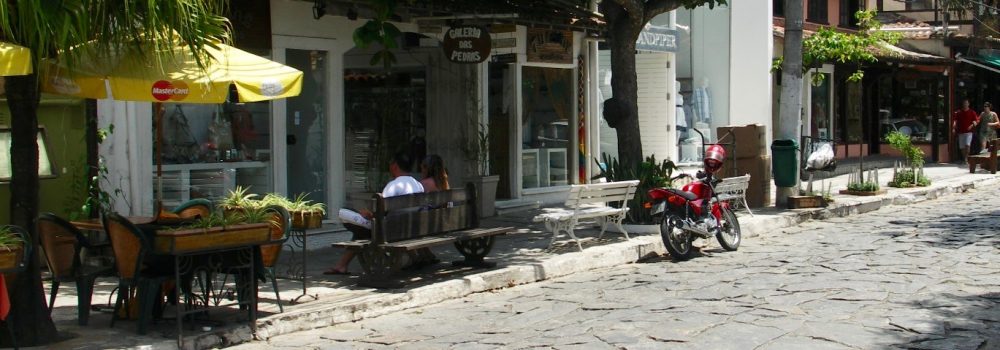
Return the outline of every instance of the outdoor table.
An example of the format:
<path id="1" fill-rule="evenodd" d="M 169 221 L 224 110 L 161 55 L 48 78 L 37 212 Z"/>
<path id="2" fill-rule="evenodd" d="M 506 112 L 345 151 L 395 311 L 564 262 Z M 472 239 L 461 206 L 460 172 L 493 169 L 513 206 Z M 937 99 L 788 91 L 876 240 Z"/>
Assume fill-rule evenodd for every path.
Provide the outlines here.
<path id="1" fill-rule="evenodd" d="M 314 300 L 318 300 L 318 294 L 307 294 L 307 260 L 308 251 L 307 247 L 308 237 L 308 230 L 304 228 L 297 228 L 293 226 L 289 231 L 289 239 L 285 244 L 290 249 L 291 257 L 288 261 L 288 266 L 285 278 L 301 281 L 302 287 L 302 294 L 292 299 L 291 302 L 296 303 L 303 297 L 309 296 Z"/>
<path id="2" fill-rule="evenodd" d="M 246 306 L 252 331 L 256 332 L 258 278 L 257 273 L 261 261 L 259 245 L 267 243 L 268 234 L 264 234 L 262 240 L 222 241 L 210 239 L 218 236 L 205 237 L 212 232 L 196 236 L 187 235 L 182 231 L 168 231 L 174 226 L 154 223 L 154 217 L 127 217 L 153 242 L 153 249 L 149 254 L 153 257 L 158 257 L 172 260 L 175 280 L 178 286 L 174 295 L 178 304 L 175 310 L 177 329 L 177 343 L 179 348 L 183 348 L 183 322 L 185 316 L 205 312 L 210 305 L 210 299 L 215 307 Z M 196 295 L 193 284 L 188 290 L 185 301 L 188 305 L 182 307 L 182 277 L 192 276 L 203 271 L 209 277 L 216 273 L 228 273 L 247 269 L 249 277 L 236 278 L 238 298 L 236 302 L 227 304 L 219 304 L 222 298 L 210 283 L 202 284 L 200 292 Z M 98 218 L 71 222 L 78 229 L 104 233 L 104 227 Z M 269 233 L 265 225 L 264 230 Z"/>
<path id="3" fill-rule="evenodd" d="M 257 241 L 230 242 L 212 242 L 195 246 L 184 246 L 178 243 L 162 244 L 162 237 L 179 243 L 180 235 L 172 237 L 172 231 L 155 231 L 157 240 L 153 253 L 172 257 L 174 264 L 175 281 L 182 281 L 181 276 L 192 276 L 198 272 L 206 272 L 206 276 L 211 276 L 215 273 L 229 273 L 246 269 L 249 273 L 241 278 L 236 278 L 236 289 L 238 297 L 234 303 L 219 304 L 221 297 L 209 282 L 202 286 L 201 295 L 195 295 L 194 285 L 189 289 L 189 296 L 195 296 L 194 300 L 187 299 L 187 307 L 181 307 L 181 288 L 175 288 L 175 295 L 178 305 L 175 309 L 178 348 L 183 348 L 183 321 L 185 316 L 206 311 L 210 304 L 210 300 L 215 300 L 214 307 L 246 306 L 252 332 L 256 333 L 258 279 L 257 274 L 260 253 L 259 246 L 267 241 L 267 234 L 264 235 L 265 239 Z M 268 229 L 264 227 L 265 232 L 269 233 Z M 202 305 L 205 309 L 197 307 Z"/>

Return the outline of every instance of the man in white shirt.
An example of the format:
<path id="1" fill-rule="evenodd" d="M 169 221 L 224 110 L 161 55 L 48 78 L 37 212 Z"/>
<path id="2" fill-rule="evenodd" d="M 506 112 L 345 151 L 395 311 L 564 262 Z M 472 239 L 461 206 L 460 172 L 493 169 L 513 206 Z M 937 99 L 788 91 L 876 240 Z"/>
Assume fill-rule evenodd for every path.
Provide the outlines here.
<path id="1" fill-rule="evenodd" d="M 412 170 L 413 162 L 409 155 L 404 152 L 397 152 L 390 163 L 389 168 L 390 173 L 394 178 L 383 188 L 381 195 L 386 198 L 424 192 L 422 184 L 410 175 Z M 371 226 L 370 219 L 375 216 L 369 209 L 362 209 L 358 212 L 354 212 L 347 209 L 341 209 L 339 216 L 347 229 L 353 233 L 352 240 L 371 239 Z M 344 275 L 349 274 L 348 267 L 355 254 L 353 251 L 347 250 L 334 268 L 324 271 L 324 274 L 331 275 L 339 274 Z"/>

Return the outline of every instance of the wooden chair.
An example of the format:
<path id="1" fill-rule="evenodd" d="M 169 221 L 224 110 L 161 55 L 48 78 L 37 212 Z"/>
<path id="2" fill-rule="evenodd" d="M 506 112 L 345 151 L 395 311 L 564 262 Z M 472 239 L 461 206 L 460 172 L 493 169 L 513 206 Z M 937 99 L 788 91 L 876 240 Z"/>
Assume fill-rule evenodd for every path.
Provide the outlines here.
<path id="1" fill-rule="evenodd" d="M 175 214 L 181 218 L 193 218 L 197 217 L 206 218 L 212 213 L 212 204 L 210 200 L 202 198 L 188 200 L 172 210 L 171 213 Z"/>
<path id="2" fill-rule="evenodd" d="M 140 229 L 126 219 L 112 212 L 104 217 L 104 226 L 110 240 L 115 256 L 115 266 L 118 272 L 119 281 L 118 294 L 111 322 L 112 328 L 119 316 L 119 312 L 125 307 L 126 315 L 131 314 L 128 309 L 128 303 L 134 289 L 139 304 L 137 334 L 146 334 L 148 319 L 154 312 L 162 284 L 172 277 L 170 273 L 151 271 L 143 263 L 152 250 L 152 243 Z"/>
<path id="3" fill-rule="evenodd" d="M 279 307 L 279 311 L 283 312 L 278 286 L 276 282 L 276 275 L 274 271 L 274 267 L 279 259 L 284 244 L 288 237 L 288 233 L 291 226 L 291 216 L 285 208 L 278 206 L 270 206 L 265 209 L 272 214 L 271 239 L 271 243 L 260 246 L 262 262 L 265 271 L 265 277 L 269 278 L 275 293 L 276 302 Z"/>
<path id="4" fill-rule="evenodd" d="M 78 325 L 87 325 L 89 318 L 93 288 L 97 277 L 110 276 L 112 272 L 112 267 L 91 266 L 83 263 L 81 253 L 84 248 L 93 253 L 99 246 L 91 244 L 84 235 L 67 221 L 51 213 L 42 213 L 37 220 L 36 225 L 49 270 L 52 278 L 49 305 L 49 313 L 51 314 L 61 282 L 74 282 L 77 288 L 78 306 Z"/>

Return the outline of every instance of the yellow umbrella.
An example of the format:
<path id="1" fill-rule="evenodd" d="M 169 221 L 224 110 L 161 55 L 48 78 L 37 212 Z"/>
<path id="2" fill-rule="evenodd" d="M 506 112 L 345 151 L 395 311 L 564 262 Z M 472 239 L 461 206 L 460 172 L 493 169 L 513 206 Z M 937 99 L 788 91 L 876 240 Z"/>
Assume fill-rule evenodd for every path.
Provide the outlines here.
<path id="1" fill-rule="evenodd" d="M 136 52 L 97 52 L 93 45 L 87 44 L 73 50 L 79 50 L 72 65 L 57 61 L 47 66 L 43 83 L 43 91 L 85 98 L 137 101 L 190 103 L 219 103 L 227 101 L 230 85 L 235 85 L 240 102 L 252 102 L 297 96 L 300 92 L 303 73 L 298 70 L 224 44 L 216 44 L 217 48 L 206 47 L 210 57 L 203 68 L 199 67 L 190 49 L 186 46 L 175 47 L 172 51 L 143 55 Z"/>
<path id="2" fill-rule="evenodd" d="M 300 94 L 303 75 L 301 71 L 220 43 L 214 47 L 205 47 L 210 57 L 203 67 L 199 67 L 192 51 L 183 45 L 151 54 L 142 54 L 133 46 L 123 46 L 122 50 L 113 52 L 102 51 L 92 44 L 85 44 L 73 49 L 75 58 L 70 66 L 66 61 L 54 61 L 47 65 L 44 74 L 42 87 L 43 91 L 84 98 L 158 102 L 193 103 L 221 103 L 227 101 L 230 86 L 235 86 L 240 102 L 252 102 L 292 97 Z M 157 133 L 156 137 L 157 149 L 161 149 L 163 105 L 157 102 L 156 125 Z M 158 194 L 162 196 L 162 154 L 158 152 L 156 161 Z"/>
<path id="3" fill-rule="evenodd" d="M 0 76 L 9 76 L 26 75 L 32 73 L 32 67 L 30 50 L 25 47 L 0 41 Z"/>

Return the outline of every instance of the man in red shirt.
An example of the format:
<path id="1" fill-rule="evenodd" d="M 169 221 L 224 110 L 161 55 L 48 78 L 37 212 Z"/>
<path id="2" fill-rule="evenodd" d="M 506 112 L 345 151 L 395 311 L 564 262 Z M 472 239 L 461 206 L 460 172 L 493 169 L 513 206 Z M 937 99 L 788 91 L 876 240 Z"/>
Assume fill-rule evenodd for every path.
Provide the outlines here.
<path id="1" fill-rule="evenodd" d="M 956 134 L 961 156 L 964 161 L 967 158 L 973 135 L 979 122 L 979 117 L 975 111 L 970 109 L 970 100 L 964 99 L 962 103 L 962 108 L 954 112 L 952 119 L 952 131 Z"/>

